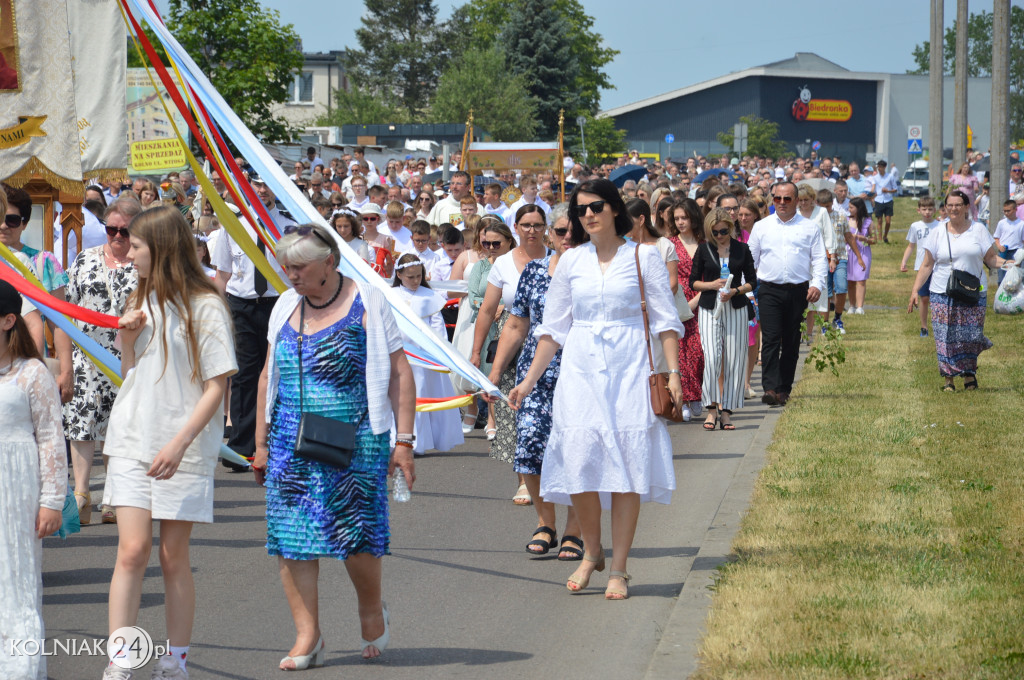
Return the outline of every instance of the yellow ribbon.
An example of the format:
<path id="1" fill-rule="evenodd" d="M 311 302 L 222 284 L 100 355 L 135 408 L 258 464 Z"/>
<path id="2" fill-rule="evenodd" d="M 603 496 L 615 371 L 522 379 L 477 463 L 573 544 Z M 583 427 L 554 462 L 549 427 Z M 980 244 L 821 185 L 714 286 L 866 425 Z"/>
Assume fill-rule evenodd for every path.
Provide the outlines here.
<path id="1" fill-rule="evenodd" d="M 0 149 L 7 149 L 22 145 L 29 142 L 30 138 L 37 137 L 45 137 L 47 133 L 39 128 L 46 120 L 47 116 L 18 116 L 19 124 L 13 127 L 0 130 Z"/>
<path id="2" fill-rule="evenodd" d="M 448 401 L 422 404 L 417 404 L 416 409 L 417 412 L 433 412 L 470 406 L 474 402 L 475 395 L 468 394 L 463 396 L 454 398 Z"/>

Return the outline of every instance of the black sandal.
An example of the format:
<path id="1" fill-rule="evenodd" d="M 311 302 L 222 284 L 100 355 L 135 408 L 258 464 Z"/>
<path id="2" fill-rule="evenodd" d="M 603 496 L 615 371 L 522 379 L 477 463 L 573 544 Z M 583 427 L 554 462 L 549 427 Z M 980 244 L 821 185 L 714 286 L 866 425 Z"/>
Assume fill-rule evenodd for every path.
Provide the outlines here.
<path id="1" fill-rule="evenodd" d="M 717 407 L 712 409 L 709 405 L 708 410 L 710 417 L 713 413 L 715 416 L 711 422 L 706 420 L 703 424 L 703 429 L 710 432 L 715 430 L 718 422 Z"/>
<path id="2" fill-rule="evenodd" d="M 535 539 L 529 542 L 526 547 L 526 551 L 535 555 L 546 555 L 557 542 L 557 534 L 555 530 L 546 526 L 541 526 L 531 535 L 536 536 L 542 533 L 548 534 L 552 537 L 550 541 L 542 539 Z M 530 546 L 538 546 L 541 550 L 532 550 Z"/>
<path id="3" fill-rule="evenodd" d="M 727 423 L 721 420 L 720 419 L 719 424 L 721 430 L 726 430 L 731 431 L 736 429 L 732 423 Z M 721 409 L 721 413 L 731 416 L 733 411 L 725 409 Z"/>
<path id="4" fill-rule="evenodd" d="M 954 393 L 956 390 L 954 383 L 946 383 L 941 389 L 942 392 L 947 393 Z"/>
<path id="5" fill-rule="evenodd" d="M 978 390 L 978 384 L 976 375 L 965 376 L 964 383 L 964 390 L 969 391 Z"/>
<path id="6" fill-rule="evenodd" d="M 562 540 L 562 544 L 559 550 L 559 555 L 557 559 L 560 561 L 578 561 L 582 560 L 584 553 L 584 543 L 582 539 L 578 537 L 570 535 L 563 535 Z M 568 542 L 580 546 L 577 548 L 564 545 Z M 572 553 L 571 557 L 563 557 L 560 553 Z"/>

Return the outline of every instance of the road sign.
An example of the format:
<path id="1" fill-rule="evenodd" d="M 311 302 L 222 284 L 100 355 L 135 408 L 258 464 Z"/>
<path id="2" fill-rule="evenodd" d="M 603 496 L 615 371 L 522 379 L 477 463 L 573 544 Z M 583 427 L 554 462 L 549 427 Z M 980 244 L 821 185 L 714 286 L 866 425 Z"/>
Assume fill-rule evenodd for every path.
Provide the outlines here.
<path id="1" fill-rule="evenodd" d="M 668 144 L 672 144 L 674 141 L 674 135 L 670 133 L 667 133 L 665 137 L 665 142 Z"/>
<path id="2" fill-rule="evenodd" d="M 923 153 L 922 143 L 920 139 L 908 139 L 908 154 L 919 154 Z"/>
<path id="3" fill-rule="evenodd" d="M 923 139 L 923 133 L 922 126 L 918 125 L 910 125 L 908 128 L 908 139 L 913 140 L 919 140 Z"/>
<path id="4" fill-rule="evenodd" d="M 821 149 L 821 142 L 819 141 L 814 141 L 812 144 L 811 148 L 815 151 L 817 151 Z"/>

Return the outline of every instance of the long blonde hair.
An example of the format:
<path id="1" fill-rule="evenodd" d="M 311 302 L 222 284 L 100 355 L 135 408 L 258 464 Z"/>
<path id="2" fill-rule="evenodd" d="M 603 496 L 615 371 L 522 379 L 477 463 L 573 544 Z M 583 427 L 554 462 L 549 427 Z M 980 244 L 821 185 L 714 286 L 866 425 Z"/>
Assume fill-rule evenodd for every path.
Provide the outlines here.
<path id="1" fill-rule="evenodd" d="M 130 296 L 127 307 L 140 310 L 144 303 L 149 304 L 150 295 L 154 293 L 161 315 L 165 315 L 165 305 L 169 302 L 184 323 L 189 360 L 192 367 L 191 378 L 193 382 L 200 382 L 199 343 L 192 311 L 192 298 L 201 295 L 213 295 L 226 307 L 226 303 L 210 278 L 205 274 L 196 252 L 194 235 L 178 208 L 162 206 L 141 213 L 132 220 L 129 226 L 130 235 L 146 242 L 150 256 L 150 271 L 147 277 L 140 276 L 137 290 Z M 164 370 L 166 370 L 167 352 L 166 325 L 160 338 L 165 358 Z"/>

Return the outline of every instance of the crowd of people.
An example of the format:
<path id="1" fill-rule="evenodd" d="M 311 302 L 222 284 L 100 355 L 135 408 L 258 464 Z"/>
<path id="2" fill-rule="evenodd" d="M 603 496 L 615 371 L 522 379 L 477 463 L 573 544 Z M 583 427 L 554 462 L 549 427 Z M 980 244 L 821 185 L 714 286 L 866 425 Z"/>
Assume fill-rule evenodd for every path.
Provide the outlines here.
<path id="1" fill-rule="evenodd" d="M 53 296 L 120 319 L 117 328 L 81 323 L 82 333 L 121 361 L 121 384 L 5 281 L 0 286 L 0 413 L 13 437 L 0 445 L 21 467 L 2 478 L 2 506 L 18 529 L 3 545 L 33 541 L 34 550 L 5 558 L 0 589 L 15 605 L 3 608 L 0 631 L 41 637 L 39 540 L 59 528 L 66 484 L 82 525 L 93 523 L 92 461 L 101 449 L 106 470 L 98 520 L 117 525 L 119 541 L 109 600 L 111 629 L 135 624 L 155 520 L 160 520 L 160 561 L 167 592 L 168 656 L 159 660 L 154 678 L 185 678 L 196 595 L 187 553 L 192 525 L 213 521 L 213 476 L 222 443 L 249 463 L 221 459 L 232 471 L 251 471 L 266 491 L 267 554 L 277 557 L 297 636 L 280 668 L 295 671 L 322 664 L 326 644 L 317 613 L 319 560 L 343 559 L 358 597 L 364 658 L 380 657 L 390 641 L 389 611 L 383 600 L 381 558 L 389 553 L 388 476 L 398 470 L 410 488 L 416 481 L 416 456 L 453 449 L 480 427 L 495 460 L 512 466 L 513 503 L 534 506 L 537 519 L 525 551 L 578 563 L 566 581 L 567 590 L 580 593 L 605 566 L 600 513 L 610 509 L 612 554 L 605 598 L 629 598 L 628 559 L 643 502 L 669 503 L 675 486 L 669 430 L 649 405 L 651 373 L 664 373 L 677 421 L 705 414 L 703 430 L 734 431 L 733 414 L 756 396 L 751 374 L 761 364 L 761 402 L 784 407 L 790 399 L 801 341 L 811 342 L 815 325 L 843 334 L 847 295 L 851 314 L 863 314 L 874 246 L 888 242 L 896 171 L 827 159 L 703 158 L 646 163 L 635 153 L 592 169 L 566 157 L 566 202 L 557 201 L 555 174 L 500 171 L 476 185 L 454 158 L 447 187 L 423 181 L 442 159 L 390 159 L 379 169 L 360 147 L 325 164 L 312 146 L 289 174 L 328 226 L 297 219 L 280 205 L 269 182 L 235 159 L 281 237 L 272 255 L 250 224 L 242 226 L 266 259 L 257 263 L 218 220 L 192 173 L 86 187 L 86 227 L 70 241 L 69 261 L 20 241 L 33 211 L 28 193 L 8 186 L 0 195 L 5 217 L 0 240 Z M 1017 185 L 994 237 L 970 216 L 976 201 L 956 187 L 941 200 L 920 198 L 901 269 L 917 246 L 910 310 L 920 303 L 922 338 L 931 320 L 944 389 L 977 388 L 977 355 L 990 345 L 983 333 L 985 293 L 965 304 L 947 281 L 965 284 L 1010 261 L 1022 244 L 1024 185 Z M 481 370 L 508 398 L 478 397 L 465 409 L 416 412 L 416 399 L 439 401 L 479 389 L 469 382 L 411 365 L 402 349 L 409 344 L 380 288 L 343 276 L 343 258 L 363 259 L 433 332 Z M 644 178 L 617 187 L 607 176 L 629 164 L 644 164 Z M 112 663 L 102 677 L 123 680 L 132 674 Z M 39 658 L 18 677 L 46 677 Z M 556 530 L 556 505 L 568 507 L 561 535 Z M 212 172 L 213 188 L 229 198 L 223 178 Z M 30 589 L 8 594 L 10 583 L 32 584 Z"/>

